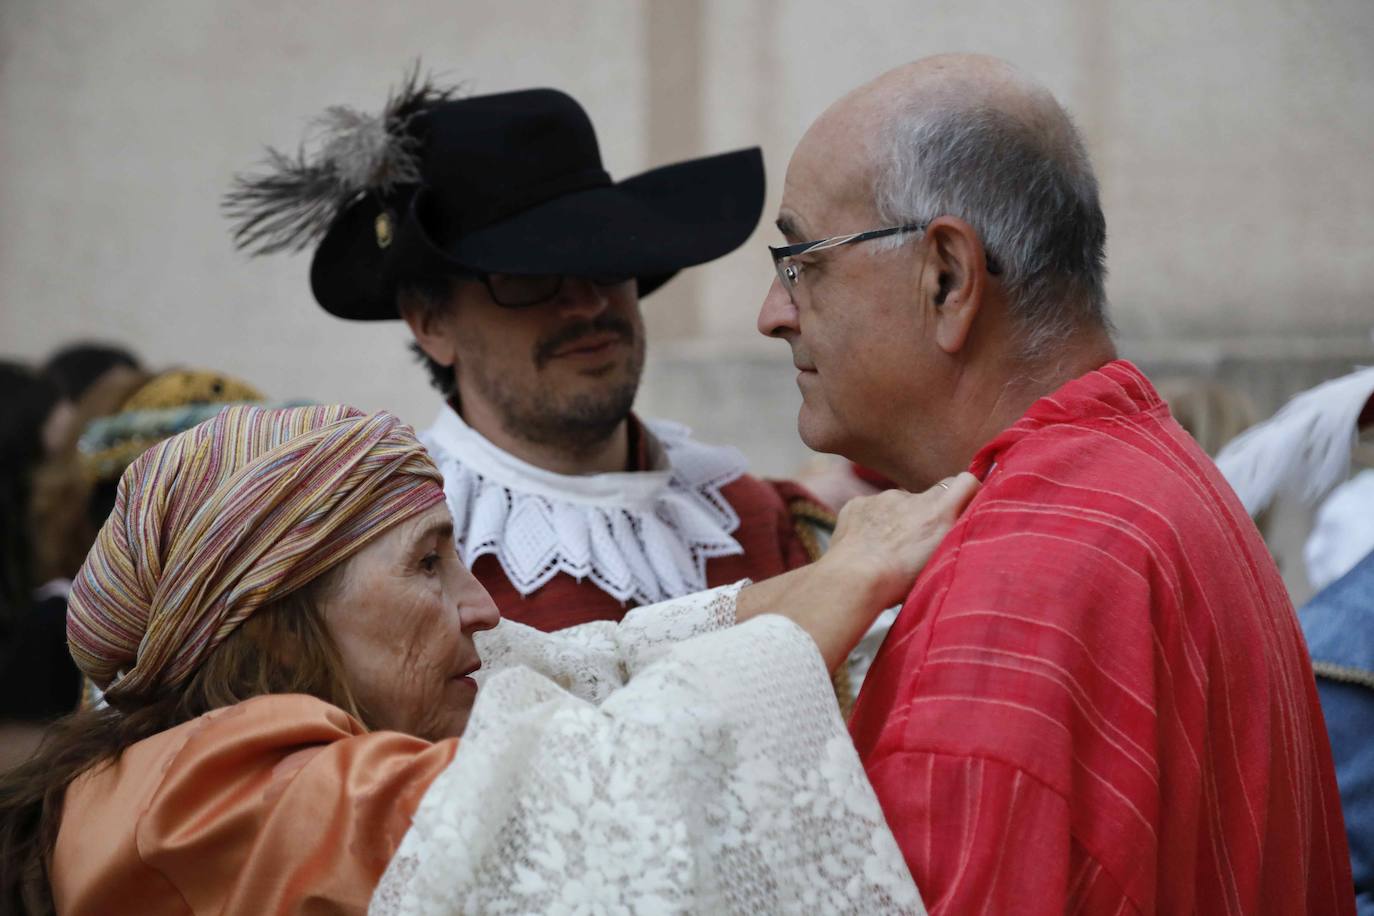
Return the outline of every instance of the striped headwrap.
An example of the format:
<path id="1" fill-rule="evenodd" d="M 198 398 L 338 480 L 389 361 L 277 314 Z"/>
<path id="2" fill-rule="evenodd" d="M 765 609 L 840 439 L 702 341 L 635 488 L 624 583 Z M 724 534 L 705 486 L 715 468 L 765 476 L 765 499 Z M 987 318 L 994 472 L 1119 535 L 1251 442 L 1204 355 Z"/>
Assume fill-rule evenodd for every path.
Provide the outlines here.
<path id="1" fill-rule="evenodd" d="M 208 653 L 259 607 L 300 587 L 344 560 L 388 528 L 443 501 L 441 476 L 410 429 L 388 413 L 365 414 L 343 405 L 270 410 L 245 405 L 228 407 L 212 419 L 152 447 L 132 464 L 120 479 L 115 507 L 72 586 L 68 614 L 68 642 L 76 663 L 112 699 L 150 695 L 184 684 Z"/>

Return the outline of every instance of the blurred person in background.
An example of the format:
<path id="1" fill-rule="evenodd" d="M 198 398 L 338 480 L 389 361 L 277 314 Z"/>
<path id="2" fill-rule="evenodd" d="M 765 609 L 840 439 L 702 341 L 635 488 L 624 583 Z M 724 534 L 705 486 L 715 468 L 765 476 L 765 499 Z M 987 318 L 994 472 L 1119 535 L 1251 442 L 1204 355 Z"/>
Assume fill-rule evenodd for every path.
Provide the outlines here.
<path id="1" fill-rule="evenodd" d="M 1317 594 L 1299 613 L 1317 680 L 1317 686 L 1330 739 L 1349 843 L 1359 916 L 1374 916 L 1374 553 L 1369 554 L 1351 570 Z M 1365 512 L 1374 512 L 1374 500 L 1365 506 Z"/>
<path id="2" fill-rule="evenodd" d="M 405 320 L 444 404 L 422 439 L 442 471 L 462 559 L 494 597 L 504 616 L 546 630 L 625 615 L 626 609 L 745 577 L 763 579 L 813 560 L 831 514 L 796 485 L 753 478 L 738 450 L 699 443 L 679 424 L 639 419 L 632 411 L 646 352 L 640 301 L 682 269 L 711 261 L 737 248 L 756 228 L 765 190 L 761 154 L 754 148 L 669 165 L 616 182 L 603 169 L 593 125 L 577 102 L 560 91 L 540 89 L 466 98 L 411 78 L 377 115 L 331 108 L 320 121 L 320 151 L 298 160 L 272 152 L 269 172 L 241 178 L 227 201 L 241 247 L 257 252 L 297 249 L 318 241 L 310 274 L 314 296 L 327 313 L 350 320 Z"/>
<path id="3" fill-rule="evenodd" d="M 68 344 L 50 356 L 43 366 L 42 373 L 56 384 L 64 398 L 75 403 L 107 378 L 142 370 L 138 359 L 126 349 L 113 345 L 90 342 Z"/>
<path id="4" fill-rule="evenodd" d="M 0 770 L 26 758 L 40 741 L 49 722 L 76 709 L 81 678 L 66 649 L 65 618 L 67 588 L 94 536 L 85 512 L 88 490 L 72 447 L 72 407 L 52 381 L 23 365 L 0 361 Z"/>
<path id="5" fill-rule="evenodd" d="M 103 524 L 114 506 L 118 482 L 125 469 L 144 451 L 166 438 L 181 432 L 211 417 L 229 404 L 250 404 L 268 406 L 266 397 L 252 385 L 217 371 L 187 368 L 173 368 L 151 375 L 106 415 L 91 420 L 84 428 L 77 444 L 83 467 L 92 487 L 88 512 L 96 528 Z"/>
<path id="6" fill-rule="evenodd" d="M 1316 508 L 1301 552 L 1311 596 L 1341 578 L 1374 549 L 1374 444 L 1374 368 L 1365 366 L 1294 395 L 1275 415 L 1246 429 L 1223 447 L 1217 455 L 1218 466 L 1248 511 L 1264 529 L 1279 500 L 1294 508 Z"/>
<path id="7" fill-rule="evenodd" d="M 855 460 L 913 491 L 965 468 L 984 485 L 919 577 L 870 670 L 850 720 L 851 735 L 931 913 L 1354 913 L 1351 875 L 1333 766 L 1309 662 L 1287 591 L 1258 532 L 1210 459 L 1175 421 L 1145 375 L 1116 354 L 1105 306 L 1105 222 L 1086 148 L 1066 112 L 1046 89 L 1001 60 L 948 54 L 897 68 L 836 102 L 808 130 L 789 162 L 777 223 L 785 242 L 772 250 L 777 274 L 759 313 L 759 330 L 790 344 L 803 400 L 797 425 L 808 446 Z"/>
<path id="8" fill-rule="evenodd" d="M 64 346 L 47 359 L 41 373 L 57 385 L 63 396 L 74 407 L 74 428 L 78 435 L 92 421 L 116 411 L 129 396 L 150 378 L 135 356 L 124 348 L 103 343 L 81 342 Z"/>

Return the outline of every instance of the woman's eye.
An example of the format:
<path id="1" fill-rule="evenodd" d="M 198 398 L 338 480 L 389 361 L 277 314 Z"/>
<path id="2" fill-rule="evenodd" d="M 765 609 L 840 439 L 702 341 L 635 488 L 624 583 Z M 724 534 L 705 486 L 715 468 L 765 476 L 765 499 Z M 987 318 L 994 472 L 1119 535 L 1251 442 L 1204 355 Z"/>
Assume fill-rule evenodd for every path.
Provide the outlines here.
<path id="1" fill-rule="evenodd" d="M 432 575 L 437 571 L 440 560 L 438 553 L 431 552 L 420 561 L 420 565 L 424 573 Z"/>

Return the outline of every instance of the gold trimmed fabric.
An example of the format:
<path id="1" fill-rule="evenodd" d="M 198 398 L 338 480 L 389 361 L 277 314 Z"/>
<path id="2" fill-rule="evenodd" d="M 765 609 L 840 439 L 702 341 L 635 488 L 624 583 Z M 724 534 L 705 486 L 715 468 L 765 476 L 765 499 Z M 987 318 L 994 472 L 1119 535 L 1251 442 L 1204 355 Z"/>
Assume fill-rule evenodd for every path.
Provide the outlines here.
<path id="1" fill-rule="evenodd" d="M 1374 672 L 1369 671 L 1356 667 L 1320 661 L 1314 659 L 1312 663 L 1314 674 L 1332 680 L 1354 684 L 1374 689 Z"/>

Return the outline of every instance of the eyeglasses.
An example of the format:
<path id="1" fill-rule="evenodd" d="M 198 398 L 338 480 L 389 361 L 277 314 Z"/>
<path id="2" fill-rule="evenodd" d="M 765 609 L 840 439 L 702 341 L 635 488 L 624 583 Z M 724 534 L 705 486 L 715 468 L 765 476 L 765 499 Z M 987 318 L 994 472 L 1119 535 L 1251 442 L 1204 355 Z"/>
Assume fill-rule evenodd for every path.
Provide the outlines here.
<path id="1" fill-rule="evenodd" d="M 789 296 L 793 295 L 799 283 L 805 265 L 793 259 L 800 255 L 903 233 L 924 231 L 926 224 L 910 224 L 827 238 L 780 247 L 769 246 L 778 275 Z"/>
<path id="2" fill-rule="evenodd" d="M 551 300 L 560 293 L 565 274 L 531 274 L 485 273 L 471 271 L 466 276 L 481 280 L 493 301 L 501 307 L 515 309 L 531 307 Z M 613 276 L 594 276 L 585 278 L 598 287 L 611 287 L 627 281 L 631 277 Z"/>

